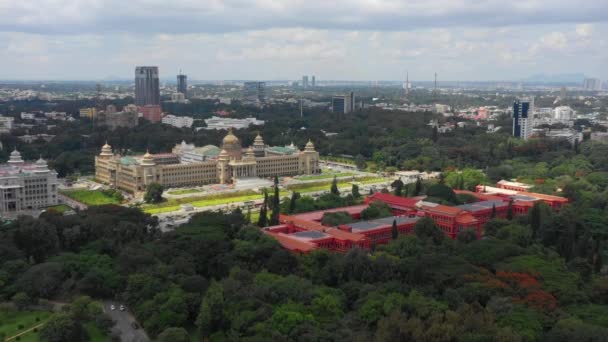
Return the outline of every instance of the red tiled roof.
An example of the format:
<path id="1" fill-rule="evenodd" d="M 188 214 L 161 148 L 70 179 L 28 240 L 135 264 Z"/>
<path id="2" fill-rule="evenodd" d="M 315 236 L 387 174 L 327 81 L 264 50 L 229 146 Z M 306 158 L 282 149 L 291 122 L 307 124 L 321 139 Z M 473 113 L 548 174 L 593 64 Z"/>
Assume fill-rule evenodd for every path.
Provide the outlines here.
<path id="1" fill-rule="evenodd" d="M 325 233 L 329 234 L 335 237 L 340 239 L 345 240 L 356 242 L 361 241 L 366 239 L 366 238 L 363 234 L 353 233 L 345 231 L 335 228 L 326 228 Z"/>
<path id="2" fill-rule="evenodd" d="M 432 206 L 422 205 L 422 208 L 427 211 L 442 214 L 453 216 L 458 214 L 458 213 L 462 211 L 462 209 L 456 207 L 452 207 L 444 205 L 440 205 Z"/>
<path id="3" fill-rule="evenodd" d="M 415 198 L 406 198 L 384 193 L 375 193 L 367 197 L 367 202 L 376 200 L 384 202 L 390 206 L 397 206 L 407 208 L 414 208 L 419 199 Z"/>
<path id="4" fill-rule="evenodd" d="M 266 233 L 276 239 L 283 247 L 292 251 L 297 251 L 305 253 L 318 248 L 316 244 L 300 240 L 281 233 Z"/>
<path id="5" fill-rule="evenodd" d="M 346 212 L 352 215 L 359 214 L 370 205 L 364 204 L 360 205 L 324 210 L 321 210 L 310 212 L 293 215 L 290 216 L 300 219 L 314 221 L 320 221 L 325 213 L 342 212 Z"/>
<path id="6" fill-rule="evenodd" d="M 465 223 L 463 224 L 471 223 L 475 223 L 479 221 L 474 217 L 474 216 L 469 213 L 465 213 L 458 215 L 456 218 L 456 222 L 459 223 Z"/>
<path id="7" fill-rule="evenodd" d="M 453 191 L 457 194 L 464 194 L 473 196 L 480 200 L 504 200 L 504 196 L 499 195 L 482 193 L 474 192 L 467 190 L 455 190 Z"/>
<path id="8" fill-rule="evenodd" d="M 291 223 L 300 228 L 303 228 L 309 230 L 321 231 L 325 230 L 326 227 L 315 221 L 311 221 L 302 219 L 294 216 L 282 215 L 280 215 L 279 220 L 282 223 Z"/>
<path id="9" fill-rule="evenodd" d="M 534 197 L 538 198 L 538 199 L 550 201 L 555 202 L 560 202 L 564 203 L 568 202 L 568 199 L 563 197 L 537 193 L 527 192 L 518 192 L 519 195 Z"/>

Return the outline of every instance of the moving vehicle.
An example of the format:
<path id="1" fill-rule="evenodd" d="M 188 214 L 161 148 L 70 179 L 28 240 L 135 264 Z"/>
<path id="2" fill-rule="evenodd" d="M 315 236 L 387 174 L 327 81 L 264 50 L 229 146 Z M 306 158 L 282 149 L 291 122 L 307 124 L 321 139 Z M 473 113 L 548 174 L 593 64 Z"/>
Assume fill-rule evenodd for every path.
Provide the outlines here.
<path id="1" fill-rule="evenodd" d="M 113 312 L 116 308 L 114 304 L 113 303 L 110 307 L 110 308 Z"/>
<path id="2" fill-rule="evenodd" d="M 120 305 L 120 311 L 125 311 L 125 306 L 124 305 Z"/>

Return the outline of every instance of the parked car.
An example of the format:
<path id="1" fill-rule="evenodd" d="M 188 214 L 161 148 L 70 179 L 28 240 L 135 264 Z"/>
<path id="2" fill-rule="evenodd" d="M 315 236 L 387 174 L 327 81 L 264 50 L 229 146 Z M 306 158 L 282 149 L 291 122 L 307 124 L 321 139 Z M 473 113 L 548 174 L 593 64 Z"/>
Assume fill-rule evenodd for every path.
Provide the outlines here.
<path id="1" fill-rule="evenodd" d="M 125 306 L 124 305 L 120 305 L 120 311 L 125 311 Z"/>
<path id="2" fill-rule="evenodd" d="M 110 308 L 113 312 L 116 308 L 115 305 L 112 304 L 110 307 Z"/>

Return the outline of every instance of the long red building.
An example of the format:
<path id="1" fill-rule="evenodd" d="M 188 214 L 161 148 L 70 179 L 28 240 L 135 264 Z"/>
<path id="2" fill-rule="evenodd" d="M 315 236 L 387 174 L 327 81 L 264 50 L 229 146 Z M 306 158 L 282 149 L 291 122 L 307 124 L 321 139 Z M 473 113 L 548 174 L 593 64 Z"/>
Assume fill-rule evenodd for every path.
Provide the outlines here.
<path id="1" fill-rule="evenodd" d="M 392 226 L 395 221 L 399 235 L 412 234 L 415 223 L 422 217 L 430 217 L 445 235 L 453 239 L 464 230 L 474 230 L 478 238 L 481 238 L 482 226 L 493 217 L 506 218 L 511 204 L 514 216 L 525 215 L 536 202 L 543 201 L 557 210 L 568 201 L 565 198 L 534 193 L 482 186 L 477 186 L 477 192 L 455 190 L 456 193 L 473 195 L 477 202 L 456 206 L 448 206 L 424 201 L 424 197 L 406 198 L 383 193 L 376 193 L 367 197 L 362 205 L 323 210 L 293 215 L 280 215 L 280 225 L 262 228 L 264 232 L 273 237 L 286 248 L 294 252 L 307 253 L 315 249 L 323 248 L 339 252 L 345 252 L 355 247 L 367 249 L 375 245 L 388 243 L 392 238 Z M 359 221 L 334 227 L 322 225 L 321 221 L 325 213 L 346 212 L 355 220 L 360 220 L 362 212 L 373 202 L 387 203 L 394 216 L 367 221 Z"/>

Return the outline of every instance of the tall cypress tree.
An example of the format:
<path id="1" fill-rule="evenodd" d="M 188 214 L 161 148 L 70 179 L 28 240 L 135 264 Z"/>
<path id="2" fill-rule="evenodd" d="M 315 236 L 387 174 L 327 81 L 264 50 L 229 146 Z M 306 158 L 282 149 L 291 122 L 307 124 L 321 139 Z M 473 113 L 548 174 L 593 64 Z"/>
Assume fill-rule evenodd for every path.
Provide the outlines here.
<path id="1" fill-rule="evenodd" d="M 494 219 L 496 216 L 496 207 L 494 203 L 493 205 L 491 215 L 491 219 Z"/>
<path id="2" fill-rule="evenodd" d="M 278 176 L 275 176 L 274 181 L 274 194 L 272 204 L 272 212 L 270 221 L 270 225 L 275 225 L 279 224 L 280 204 L 279 183 Z"/>
<path id="3" fill-rule="evenodd" d="M 268 196 L 267 191 L 268 190 L 264 189 L 264 199 L 262 207 L 260 210 L 260 215 L 258 221 L 258 225 L 259 227 L 263 227 L 267 226 L 267 214 Z"/>
<path id="4" fill-rule="evenodd" d="M 351 193 L 353 197 L 353 198 L 357 199 L 361 197 L 361 195 L 359 191 L 359 186 L 357 184 L 353 184 L 352 187 Z"/>
<path id="5" fill-rule="evenodd" d="M 392 238 L 393 240 L 398 238 L 399 233 L 396 221 L 396 219 L 394 219 L 392 226 L 391 232 L 392 234 Z"/>
<path id="6" fill-rule="evenodd" d="M 301 198 L 299 193 L 294 191 L 293 193 L 292 191 L 292 197 L 291 195 L 288 211 L 291 214 L 295 212 L 297 207 L 297 199 Z"/>
<path id="7" fill-rule="evenodd" d="M 337 179 L 335 175 L 334 178 L 332 182 L 330 190 L 331 194 L 335 195 L 339 195 L 340 194 L 338 188 L 337 183 Z"/>
<path id="8" fill-rule="evenodd" d="M 514 216 L 513 209 L 513 200 L 510 200 L 508 205 L 507 214 L 507 218 L 508 220 L 512 220 Z"/>
<path id="9" fill-rule="evenodd" d="M 420 194 L 422 190 L 422 182 L 420 178 L 417 178 L 417 180 L 415 184 L 414 194 L 412 195 L 416 196 L 420 195 Z"/>

